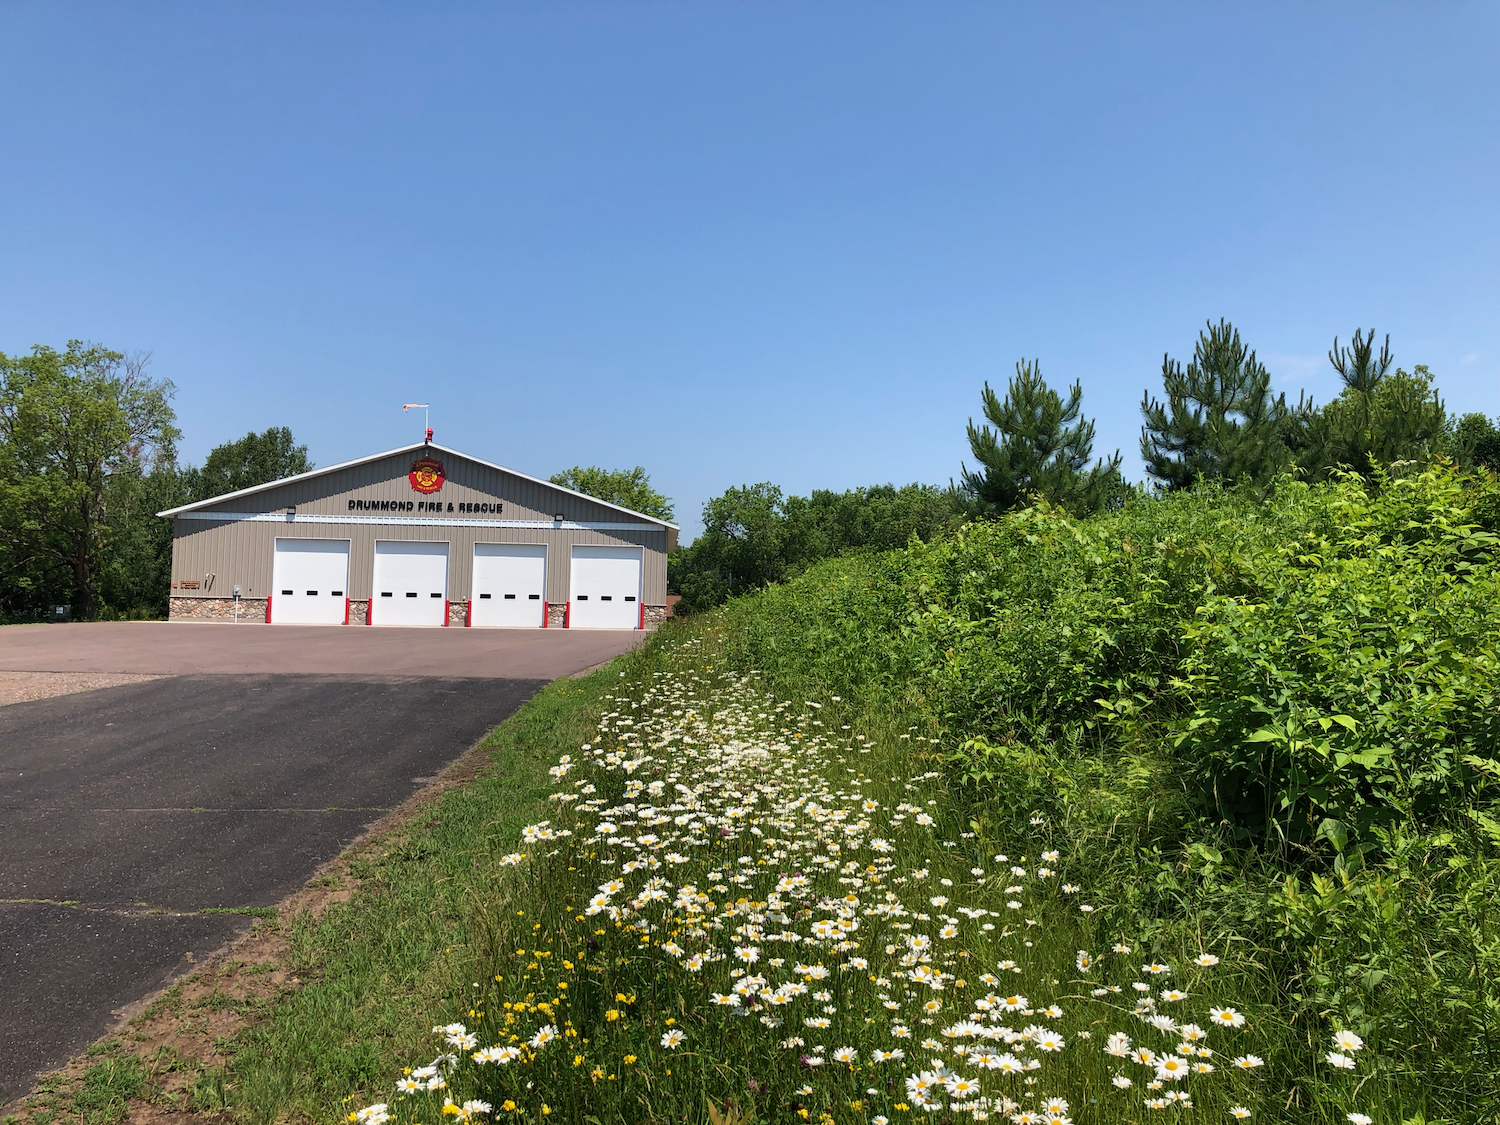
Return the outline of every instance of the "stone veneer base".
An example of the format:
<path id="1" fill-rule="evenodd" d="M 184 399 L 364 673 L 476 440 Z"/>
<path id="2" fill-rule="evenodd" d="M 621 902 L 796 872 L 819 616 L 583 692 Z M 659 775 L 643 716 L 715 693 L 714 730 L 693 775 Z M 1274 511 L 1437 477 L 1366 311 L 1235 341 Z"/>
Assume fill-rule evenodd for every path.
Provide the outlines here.
<path id="1" fill-rule="evenodd" d="M 169 620 L 236 621 L 235 600 L 231 598 L 174 596 L 169 597 Z M 266 598 L 240 598 L 238 605 L 238 622 L 243 623 L 264 623 L 266 616 Z M 367 625 L 369 599 L 350 599 L 348 625 Z M 669 607 L 647 605 L 645 609 L 645 628 L 652 631 L 671 615 Z M 464 627 L 468 604 L 462 600 L 449 603 L 449 627 Z M 548 628 L 564 628 L 566 603 L 548 603 Z"/>
<path id="2" fill-rule="evenodd" d="M 646 605 L 645 610 L 645 629 L 649 631 L 659 626 L 661 622 L 672 616 L 670 607 Z M 566 615 L 566 603 L 549 603 L 548 618 L 548 628 L 563 628 Z"/>
<path id="3" fill-rule="evenodd" d="M 168 620 L 236 621 L 236 603 L 234 598 L 170 596 Z M 264 623 L 266 615 L 266 598 L 241 598 L 238 602 L 238 613 L 237 620 L 241 623 Z"/>

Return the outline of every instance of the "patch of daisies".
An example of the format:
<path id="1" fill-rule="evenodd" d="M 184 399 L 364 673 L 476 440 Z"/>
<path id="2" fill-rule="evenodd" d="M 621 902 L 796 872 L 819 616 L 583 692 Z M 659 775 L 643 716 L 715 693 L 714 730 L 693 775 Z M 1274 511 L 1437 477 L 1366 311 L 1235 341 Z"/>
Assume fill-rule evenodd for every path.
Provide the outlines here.
<path id="1" fill-rule="evenodd" d="M 1266 1100 L 1252 1026 L 1233 1002 L 1215 995 L 1216 953 L 1205 950 L 1177 965 L 1143 956 L 1128 939 L 1098 941 L 1081 862 L 1065 854 L 1037 821 L 1035 847 L 1015 856 L 989 851 L 972 831 L 945 832 L 942 778 L 911 732 L 874 759 L 865 735 L 824 722 L 818 701 L 774 700 L 746 676 L 690 672 L 658 676 L 638 697 L 615 696 L 595 735 L 552 767 L 554 816 L 524 829 L 521 848 L 501 861 L 512 867 L 546 865 L 548 900 L 564 904 L 551 949 L 520 950 L 539 975 L 560 965 L 580 984 L 627 961 L 588 961 L 589 949 L 626 938 L 634 977 L 671 985 L 682 999 L 669 1020 L 634 1020 L 624 992 L 604 1014 L 573 1017 L 579 985 L 562 981 L 539 1003 L 534 987 L 472 1030 L 458 1022 L 436 1028 L 446 1053 L 402 1078 L 396 1097 L 435 1102 L 458 1118 L 532 1112 L 550 1096 L 536 1081 L 550 1053 L 573 1052 L 572 1067 L 545 1070 L 551 1083 L 623 1082 L 631 1065 L 664 1071 L 693 1053 L 771 1060 L 750 1089 L 793 1113 L 876 1123 L 930 1113 L 1030 1125 L 1110 1118 L 1127 1109 L 1182 1112 L 1203 1108 L 1241 1120 Z M 1342 1031 L 1327 1061 L 1344 1068 L 1363 1043 Z M 362 1125 L 384 1125 L 393 1108 L 386 1102 L 350 1115 Z M 605 1024 L 639 1029 L 626 1054 Z"/>

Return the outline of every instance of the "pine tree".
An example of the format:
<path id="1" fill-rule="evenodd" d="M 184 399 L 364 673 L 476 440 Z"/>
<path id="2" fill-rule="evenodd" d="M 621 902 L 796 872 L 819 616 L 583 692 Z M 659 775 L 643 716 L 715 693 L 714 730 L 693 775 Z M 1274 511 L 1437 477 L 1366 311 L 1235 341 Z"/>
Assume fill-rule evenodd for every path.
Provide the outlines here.
<path id="1" fill-rule="evenodd" d="M 1411 372 L 1390 369 L 1393 362 L 1388 335 L 1378 356 L 1373 349 L 1374 329 L 1366 333 L 1357 329 L 1349 348 L 1341 347 L 1336 337 L 1328 358 L 1344 384 L 1339 396 L 1323 407 L 1307 413 L 1304 447 L 1298 451 L 1298 462 L 1314 480 L 1327 475 L 1333 468 L 1345 468 L 1368 476 L 1378 465 L 1425 457 L 1437 444 L 1446 442 L 1447 418 L 1443 403 L 1432 388 L 1430 371 L 1420 364 Z"/>
<path id="2" fill-rule="evenodd" d="M 1290 416 L 1284 396 L 1271 394 L 1269 372 L 1241 340 L 1238 331 L 1223 319 L 1200 334 L 1188 368 L 1164 355 L 1162 370 L 1165 404 L 1144 394 L 1141 452 L 1149 474 L 1170 489 L 1190 488 L 1200 478 L 1224 483 L 1265 482 L 1291 460 L 1282 434 Z"/>
<path id="3" fill-rule="evenodd" d="M 982 398 L 984 416 L 995 428 L 975 427 L 971 418 L 967 430 L 970 447 L 983 472 L 962 467 L 963 488 L 987 512 L 1004 512 L 1037 496 L 1078 514 L 1096 511 L 1125 491 L 1119 471 L 1120 454 L 1089 467 L 1096 427 L 1091 419 L 1080 419 L 1082 390 L 1075 381 L 1066 402 L 1045 383 L 1037 361 L 1016 364 L 1016 375 L 1009 381 L 1006 397 L 1002 402 L 986 381 Z"/>
<path id="4" fill-rule="evenodd" d="M 1381 352 L 1377 358 L 1373 352 L 1374 329 L 1362 336 L 1362 330 L 1356 329 L 1351 346 L 1343 349 L 1336 336 L 1328 357 L 1347 389 L 1368 397 L 1388 374 L 1393 358 L 1390 348 L 1390 336 L 1386 335 Z"/>

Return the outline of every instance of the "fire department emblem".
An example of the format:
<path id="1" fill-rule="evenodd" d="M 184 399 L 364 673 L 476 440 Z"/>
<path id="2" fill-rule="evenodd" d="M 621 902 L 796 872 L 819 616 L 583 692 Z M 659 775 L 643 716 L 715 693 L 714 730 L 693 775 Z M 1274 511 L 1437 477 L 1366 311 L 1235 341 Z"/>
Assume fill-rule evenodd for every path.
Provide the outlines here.
<path id="1" fill-rule="evenodd" d="M 445 480 L 443 463 L 431 457 L 422 457 L 412 463 L 409 475 L 409 481 L 413 490 L 422 494 L 431 494 L 441 490 Z"/>

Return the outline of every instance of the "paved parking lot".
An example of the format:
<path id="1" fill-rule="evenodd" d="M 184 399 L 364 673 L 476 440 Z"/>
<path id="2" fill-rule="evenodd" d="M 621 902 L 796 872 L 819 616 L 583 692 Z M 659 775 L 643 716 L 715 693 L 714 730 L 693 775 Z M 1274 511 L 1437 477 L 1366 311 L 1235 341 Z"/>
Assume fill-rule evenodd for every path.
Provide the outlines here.
<path id="1" fill-rule="evenodd" d="M 347 626 L 309 626 L 172 622 L 122 622 L 93 624 L 7 626 L 0 629 L 0 670 L 183 675 L 205 673 L 400 675 L 554 679 L 605 662 L 639 642 L 644 635 L 633 630 L 413 629 Z"/>
<path id="2" fill-rule="evenodd" d="M 0 1009 L 0 1103 L 25 1092 L 38 1072 L 61 1064 L 107 1029 L 121 1008 L 145 996 L 247 928 L 246 915 L 207 912 L 272 905 L 506 717 L 548 680 L 604 662 L 641 639 L 639 634 L 360 629 L 137 623 L 0 628 L 0 670 L 65 673 L 69 683 L 92 683 L 84 673 L 160 676 L 0 707 Z"/>

